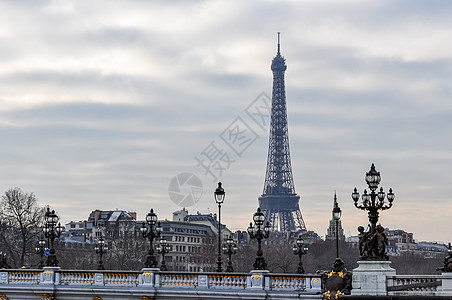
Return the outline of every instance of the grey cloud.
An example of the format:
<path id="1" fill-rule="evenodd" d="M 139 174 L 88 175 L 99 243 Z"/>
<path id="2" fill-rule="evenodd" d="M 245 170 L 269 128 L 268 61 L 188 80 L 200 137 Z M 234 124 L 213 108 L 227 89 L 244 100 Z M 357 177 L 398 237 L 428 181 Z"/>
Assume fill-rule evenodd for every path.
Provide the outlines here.
<path id="1" fill-rule="evenodd" d="M 57 206 L 64 220 L 85 218 L 91 209 L 129 209 L 144 214 L 152 205 L 162 217 L 168 217 L 176 208 L 168 199 L 167 190 L 170 179 L 180 172 L 194 172 L 201 178 L 206 191 L 215 189 L 215 183 L 197 166 L 194 158 L 213 140 L 227 152 L 227 146 L 220 143 L 219 135 L 237 116 L 244 116 L 245 107 L 263 91 L 271 93 L 270 61 L 276 50 L 276 31 L 282 31 L 282 53 L 287 59 L 286 84 L 290 139 L 296 189 L 302 196 L 303 213 L 309 228 L 324 235 L 329 217 L 320 212 L 330 212 L 333 191 L 337 188 L 344 212 L 344 224 L 351 220 L 366 221 L 366 217 L 353 209 L 349 195 L 353 186 L 364 187 L 364 175 L 373 161 L 383 174 L 384 186 L 397 188 L 396 205 L 419 207 L 427 200 L 443 205 L 450 205 L 450 187 L 451 143 L 448 135 L 452 123 L 450 97 L 451 60 L 447 55 L 435 53 L 445 44 L 436 39 L 427 39 L 432 45 L 414 55 L 405 45 L 419 45 L 417 31 L 449 29 L 450 3 L 435 1 L 427 6 L 422 1 L 336 2 L 297 3 L 253 2 L 184 2 L 181 7 L 172 3 L 118 2 L 103 10 L 103 3 L 80 2 L 65 11 L 49 9 L 47 1 L 31 5 L 2 3 L 0 9 L 26 16 L 2 25 L 11 33 L 3 41 L 0 80 L 0 134 L 4 142 L 0 150 L 0 180 L 3 190 L 16 185 L 37 194 L 41 203 Z M 233 228 L 244 228 L 257 205 L 257 198 L 262 191 L 267 152 L 268 132 L 261 131 L 258 139 L 220 178 L 228 189 L 228 203 L 225 207 L 225 221 Z M 415 221 L 406 220 L 396 207 L 387 213 L 404 229 L 429 237 Z M 203 211 L 216 206 L 207 195 L 192 209 Z M 152 17 L 169 16 L 165 23 L 152 23 Z M 113 58 L 119 58 L 122 68 L 112 70 Z M 77 68 L 63 67 L 72 59 L 78 63 Z M 237 220 L 235 212 L 240 204 L 244 213 Z M 448 215 L 438 217 L 438 226 L 446 222 Z M 435 232 L 434 240 L 444 238 L 445 232 Z M 346 231 L 354 232 L 356 225 L 351 221 Z M 138 22 L 126 17 L 147 16 Z M 381 51 L 390 46 L 392 51 Z M 388 45 L 388 41 L 401 43 Z"/>

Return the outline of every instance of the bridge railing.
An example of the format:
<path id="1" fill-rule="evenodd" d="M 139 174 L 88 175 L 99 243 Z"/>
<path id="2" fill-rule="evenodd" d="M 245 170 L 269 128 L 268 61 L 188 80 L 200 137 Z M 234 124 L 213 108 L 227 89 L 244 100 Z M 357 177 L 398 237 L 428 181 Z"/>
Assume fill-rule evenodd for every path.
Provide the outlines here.
<path id="1" fill-rule="evenodd" d="M 124 285 L 137 286 L 139 283 L 139 277 L 141 272 L 133 271 L 91 271 L 69 270 L 61 270 L 56 272 L 56 276 L 59 277 L 59 284 L 64 285 L 106 285 L 119 286 Z"/>
<path id="2" fill-rule="evenodd" d="M 2 272 L 0 278 L 0 283 L 3 283 L 3 277 L 7 278 L 9 284 L 39 284 L 40 280 L 40 277 L 42 270 L 12 270 L 7 272 L 9 273 L 6 276 L 5 272 Z"/>
<path id="3" fill-rule="evenodd" d="M 423 296 L 432 295 L 437 295 L 441 291 L 442 281 L 445 277 L 442 275 L 397 275 L 393 276 L 387 276 L 387 287 L 388 295 L 425 295 Z"/>
<path id="4" fill-rule="evenodd" d="M 210 290 L 214 292 L 221 289 L 234 291 L 261 290 L 276 292 L 282 292 L 308 294 L 317 294 L 321 292 L 321 279 L 320 275 L 302 274 L 283 274 L 271 273 L 267 271 L 255 270 L 248 273 L 168 272 L 157 269 L 144 269 L 140 271 L 87 270 L 62 270 L 57 267 L 46 267 L 41 270 L 34 269 L 0 270 L 0 287 L 7 285 L 11 288 L 15 286 L 46 286 L 58 289 L 58 286 L 101 286 L 119 289 L 129 287 L 150 287 L 154 289 L 176 290 L 181 288 Z M 448 295 L 452 295 L 452 273 L 444 273 L 440 275 L 395 275 L 386 277 L 387 295 Z"/>
<path id="5" fill-rule="evenodd" d="M 321 286 L 320 276 L 306 275 L 280 274 L 269 274 L 266 279 L 271 290 L 283 290 L 287 291 L 290 290 L 320 292 L 320 284 Z"/>
<path id="6" fill-rule="evenodd" d="M 319 275 L 305 274 L 276 274 L 265 271 L 256 270 L 249 273 L 213 273 L 203 272 L 199 273 L 189 272 L 164 272 L 157 269 L 144 269 L 140 271 L 82 270 L 62 270 L 57 267 L 46 267 L 42 270 L 0 270 L 0 285 L 30 284 L 34 285 L 51 284 L 58 286 L 62 285 L 87 286 L 95 285 L 100 286 L 148 286 L 167 289 L 176 288 L 211 289 L 230 289 L 234 290 L 257 289 L 277 291 L 288 291 L 305 292 L 311 294 L 321 293 L 321 279 Z"/>
<path id="7" fill-rule="evenodd" d="M 208 288 L 213 289 L 217 288 L 240 289 L 245 289 L 247 286 L 247 279 L 250 274 L 242 273 L 197 273 L 175 272 L 159 272 L 156 276 L 156 286 L 165 287 L 179 287 L 202 288 Z"/>

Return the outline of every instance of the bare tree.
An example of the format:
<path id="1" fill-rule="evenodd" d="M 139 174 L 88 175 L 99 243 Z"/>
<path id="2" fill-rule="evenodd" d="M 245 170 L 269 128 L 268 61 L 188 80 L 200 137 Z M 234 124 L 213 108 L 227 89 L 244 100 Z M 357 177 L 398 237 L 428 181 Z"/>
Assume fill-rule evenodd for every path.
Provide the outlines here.
<path id="1" fill-rule="evenodd" d="M 269 243 L 263 245 L 264 257 L 269 271 L 275 273 L 296 273 L 299 260 L 298 256 L 293 253 L 293 242 L 275 239 Z M 317 241 L 309 245 L 307 255 L 302 255 L 302 263 L 306 273 L 314 273 L 318 270 L 328 270 L 332 267 L 332 263 L 336 255 L 334 245 L 332 242 Z M 248 272 L 252 270 L 252 266 L 256 256 L 257 243 L 253 240 L 246 244 L 239 245 L 239 249 L 233 259 L 234 270 L 238 272 Z M 340 256 L 344 261 L 348 269 L 352 269 L 357 267 L 357 262 L 359 255 L 358 250 L 351 247 L 346 242 L 340 242 Z"/>
<path id="2" fill-rule="evenodd" d="M 120 270 L 139 270 L 144 267 L 144 258 L 147 252 L 145 240 L 141 237 L 133 233 L 126 233 L 119 238 L 115 239 L 107 239 L 108 247 L 109 249 L 105 255 L 104 262 L 105 268 L 109 269 Z"/>
<path id="3" fill-rule="evenodd" d="M 295 273 L 298 266 L 298 256 L 294 255 L 292 244 L 285 245 L 265 245 L 264 250 L 267 258 L 267 262 L 268 268 L 271 272 L 276 273 Z"/>
<path id="4" fill-rule="evenodd" d="M 396 269 L 398 274 L 421 275 L 429 274 L 430 275 L 438 274 L 440 272 L 436 269 L 441 266 L 444 258 L 444 254 L 439 254 L 435 256 L 426 258 L 423 254 L 419 253 L 403 253 L 398 256 L 393 256 L 389 258 L 392 262 L 391 266 Z"/>
<path id="5" fill-rule="evenodd" d="M 8 253 L 12 260 L 13 265 L 16 267 L 25 265 L 27 256 L 34 248 L 32 241 L 36 240 L 34 236 L 42 222 L 45 213 L 44 208 L 38 206 L 36 196 L 32 193 L 27 193 L 18 188 L 7 190 L 0 201 L 0 218 L 4 223 L 0 235 Z"/>

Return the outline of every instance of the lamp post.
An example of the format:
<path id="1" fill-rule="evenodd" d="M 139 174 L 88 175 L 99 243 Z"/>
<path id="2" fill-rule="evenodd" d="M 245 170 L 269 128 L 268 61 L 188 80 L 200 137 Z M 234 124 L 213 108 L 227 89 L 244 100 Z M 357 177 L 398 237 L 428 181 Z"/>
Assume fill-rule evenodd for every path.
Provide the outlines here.
<path id="1" fill-rule="evenodd" d="M 40 269 L 44 267 L 44 263 L 43 258 L 45 251 L 45 241 L 44 239 L 40 239 L 37 244 L 36 249 L 35 247 L 36 254 L 40 255 L 40 262 L 38 266 Z"/>
<path id="2" fill-rule="evenodd" d="M 58 222 L 59 218 L 53 209 L 51 212 L 48 206 L 44 217 L 45 219 L 45 225 L 43 231 L 44 235 L 49 239 L 50 243 L 49 255 L 48 256 L 46 266 L 54 267 L 58 267 L 58 262 L 57 258 L 55 254 L 54 244 L 54 240 L 59 237 L 60 237 L 62 232 L 64 231 L 64 227 Z"/>
<path id="3" fill-rule="evenodd" d="M 339 258 L 339 223 L 341 216 L 342 211 L 338 205 L 337 200 L 336 194 L 335 192 L 334 199 L 334 206 L 332 212 L 332 217 L 335 222 L 336 230 L 336 258 Z"/>
<path id="4" fill-rule="evenodd" d="M 255 224 L 254 227 L 251 221 L 250 225 L 247 230 L 250 238 L 252 239 L 256 238 L 258 242 L 257 256 L 253 265 L 254 270 L 266 270 L 267 266 L 263 254 L 261 247 L 261 242 L 263 238 L 268 238 L 270 233 L 271 229 L 269 222 L 267 222 L 265 226 L 263 226 L 265 218 L 264 213 L 258 208 L 256 213 L 253 216 L 253 220 Z"/>
<path id="5" fill-rule="evenodd" d="M 95 247 L 96 254 L 99 254 L 99 260 L 97 269 L 100 270 L 104 270 L 103 262 L 102 258 L 104 253 L 105 254 L 106 253 L 108 249 L 108 245 L 106 244 L 104 239 L 101 236 Z"/>
<path id="6" fill-rule="evenodd" d="M 154 239 L 160 237 L 162 229 L 160 222 L 157 223 L 158 217 L 154 212 L 152 207 L 146 217 L 146 221 L 149 227 L 148 229 L 143 221 L 142 226 L 140 229 L 143 238 L 148 238 L 150 243 L 150 247 L 148 253 L 145 264 L 145 268 L 156 268 L 158 263 L 154 255 L 153 242 Z M 156 222 L 157 226 L 155 226 Z"/>
<path id="7" fill-rule="evenodd" d="M 229 238 L 226 240 L 226 244 L 223 245 L 223 250 L 224 254 L 228 255 L 228 264 L 226 270 L 226 272 L 233 272 L 232 262 L 231 260 L 231 256 L 237 252 L 237 246 L 232 238 Z"/>
<path id="8" fill-rule="evenodd" d="M 302 255 L 308 254 L 307 253 L 308 249 L 305 244 L 304 240 L 300 237 L 299 236 L 293 246 L 293 248 L 294 254 L 299 256 L 299 262 L 297 270 L 298 275 L 299 274 L 304 274 L 305 271 L 304 270 L 301 259 Z"/>
<path id="9" fill-rule="evenodd" d="M 221 247 L 221 204 L 223 203 L 225 196 L 225 192 L 223 188 L 222 187 L 222 183 L 218 181 L 218 186 L 215 191 L 214 194 L 214 198 L 216 202 L 218 205 L 218 212 L 219 210 L 218 217 L 218 250 L 217 267 L 216 272 L 222 272 L 222 268 Z"/>
<path id="10" fill-rule="evenodd" d="M 355 186 L 352 196 L 355 207 L 364 211 L 368 211 L 368 217 L 370 224 L 370 231 L 366 233 L 362 233 L 362 238 L 360 239 L 360 243 L 367 243 L 366 248 L 366 253 L 361 253 L 362 258 L 379 259 L 388 259 L 385 253 L 385 245 L 382 241 L 378 246 L 378 238 L 376 234 L 381 235 L 383 234 L 381 225 L 377 226 L 379 215 L 378 210 L 386 210 L 392 207 L 395 196 L 390 187 L 388 195 L 386 195 L 381 186 L 379 193 L 374 192 L 376 191 L 381 180 L 380 172 L 377 172 L 373 163 L 372 163 L 370 171 L 366 173 L 365 179 L 370 191 L 371 191 L 369 195 L 365 189 L 362 197 L 362 202 L 358 203 L 360 196 Z M 385 195 L 388 201 L 389 202 L 385 202 Z M 378 231 L 376 227 L 380 227 Z"/>
<path id="11" fill-rule="evenodd" d="M 161 272 L 162 271 L 167 271 L 167 269 L 165 259 L 165 255 L 168 254 L 171 248 L 169 244 L 168 246 L 167 240 L 163 238 L 161 238 L 157 247 L 157 249 L 158 253 L 162 255 L 162 259 L 160 267 Z"/>

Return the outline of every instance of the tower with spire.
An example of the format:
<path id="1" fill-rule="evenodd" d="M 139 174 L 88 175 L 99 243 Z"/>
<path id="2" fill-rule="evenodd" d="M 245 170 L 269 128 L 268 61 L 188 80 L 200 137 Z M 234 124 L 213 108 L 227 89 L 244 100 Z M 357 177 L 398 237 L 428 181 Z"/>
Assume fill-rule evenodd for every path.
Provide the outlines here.
<path id="1" fill-rule="evenodd" d="M 339 240 L 345 240 L 345 235 L 344 237 L 343 229 L 341 224 L 341 220 L 335 220 L 333 217 L 330 221 L 329 228 L 328 226 L 326 237 L 325 235 L 325 240 L 335 240 L 336 238 L 336 229 L 338 232 L 338 236 Z M 334 197 L 333 209 L 338 206 L 336 193 L 335 192 Z M 336 222 L 338 222 L 337 226 L 336 227 Z"/>
<path id="2" fill-rule="evenodd" d="M 287 115 L 285 89 L 285 72 L 287 68 L 284 57 L 280 54 L 280 33 L 278 33 L 277 55 L 272 59 L 271 69 L 273 73 L 273 84 L 270 131 L 267 164 L 263 193 L 258 199 L 260 208 L 264 212 L 266 220 L 270 223 L 272 231 L 294 231 L 307 232 L 306 227 L 299 206 L 300 196 L 296 194 L 293 179 L 289 146 Z"/>

